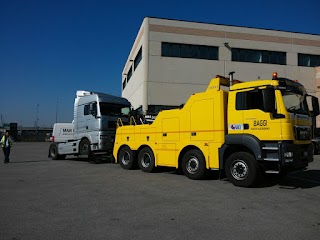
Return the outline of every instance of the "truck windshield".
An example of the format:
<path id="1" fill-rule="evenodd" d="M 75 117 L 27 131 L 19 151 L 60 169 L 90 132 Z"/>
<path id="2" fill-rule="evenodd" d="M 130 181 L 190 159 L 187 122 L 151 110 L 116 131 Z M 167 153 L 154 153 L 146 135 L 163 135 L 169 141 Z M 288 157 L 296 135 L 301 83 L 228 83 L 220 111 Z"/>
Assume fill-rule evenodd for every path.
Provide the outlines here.
<path id="1" fill-rule="evenodd" d="M 292 92 L 290 91 L 282 91 L 283 100 L 286 108 L 288 112 L 293 113 L 301 114 L 305 115 L 309 115 L 308 107 L 305 96 L 301 94 Z"/>
<path id="2" fill-rule="evenodd" d="M 108 116 L 128 116 L 130 110 L 130 106 L 119 105 L 110 103 L 100 102 L 100 111 L 101 115 Z"/>

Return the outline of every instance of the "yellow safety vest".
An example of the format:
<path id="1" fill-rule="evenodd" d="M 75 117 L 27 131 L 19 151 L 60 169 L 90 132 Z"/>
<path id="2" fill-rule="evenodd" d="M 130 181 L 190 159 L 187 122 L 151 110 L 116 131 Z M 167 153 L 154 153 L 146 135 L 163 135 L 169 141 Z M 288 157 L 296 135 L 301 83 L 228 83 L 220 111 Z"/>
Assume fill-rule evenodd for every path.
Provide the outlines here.
<path id="1" fill-rule="evenodd" d="M 3 136 L 1 140 L 1 146 L 4 147 L 5 147 L 6 143 L 5 136 Z M 10 147 L 12 146 L 12 141 L 11 137 L 8 137 L 9 148 Z"/>

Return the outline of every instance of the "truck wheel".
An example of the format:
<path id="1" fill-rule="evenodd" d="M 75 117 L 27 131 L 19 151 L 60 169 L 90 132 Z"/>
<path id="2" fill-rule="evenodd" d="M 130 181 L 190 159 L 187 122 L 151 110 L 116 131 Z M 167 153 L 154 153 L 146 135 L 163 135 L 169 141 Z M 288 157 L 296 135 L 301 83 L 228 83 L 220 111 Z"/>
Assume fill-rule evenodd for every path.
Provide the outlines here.
<path id="1" fill-rule="evenodd" d="M 182 161 L 182 169 L 184 174 L 189 178 L 195 180 L 203 179 L 205 176 L 206 170 L 206 166 L 205 159 L 201 151 L 197 149 L 193 149 L 188 151 L 184 154 Z"/>
<path id="2" fill-rule="evenodd" d="M 119 151 L 118 156 L 118 160 L 120 164 L 120 166 L 124 169 L 131 170 L 136 168 L 137 166 L 137 161 L 135 155 L 135 153 L 127 146 L 123 146 Z"/>
<path id="3" fill-rule="evenodd" d="M 151 172 L 155 170 L 155 158 L 152 150 L 148 147 L 145 147 L 139 152 L 138 157 L 138 163 L 139 167 L 142 171 L 150 173 Z"/>
<path id="4" fill-rule="evenodd" d="M 80 142 L 79 149 L 80 155 L 88 155 L 89 157 L 91 149 L 90 148 L 90 141 L 88 139 L 84 139 Z"/>
<path id="5" fill-rule="evenodd" d="M 225 164 L 225 171 L 226 175 L 230 182 L 232 182 L 235 186 L 244 187 L 249 187 L 253 186 L 257 183 L 260 176 L 260 171 L 258 162 L 254 157 L 252 154 L 245 152 L 239 152 L 230 155 Z"/>
<path id="6" fill-rule="evenodd" d="M 66 156 L 64 155 L 59 155 L 58 152 L 58 145 L 56 143 L 52 143 L 50 146 L 49 151 L 49 156 L 50 156 L 52 160 L 61 160 L 65 159 Z"/>

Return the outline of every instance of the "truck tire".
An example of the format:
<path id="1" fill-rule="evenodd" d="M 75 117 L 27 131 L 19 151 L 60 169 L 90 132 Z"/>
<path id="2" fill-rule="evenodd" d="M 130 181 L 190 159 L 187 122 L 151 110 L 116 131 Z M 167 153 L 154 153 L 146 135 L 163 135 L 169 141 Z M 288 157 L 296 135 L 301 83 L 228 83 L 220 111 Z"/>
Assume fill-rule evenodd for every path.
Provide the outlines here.
<path id="1" fill-rule="evenodd" d="M 254 157 L 252 154 L 245 152 L 237 152 L 239 153 L 234 153 L 229 156 L 226 161 L 225 166 L 225 173 L 230 182 L 232 182 L 235 186 L 244 187 L 251 187 L 255 185 L 258 181 L 261 175 L 259 166 L 258 162 Z"/>
<path id="2" fill-rule="evenodd" d="M 315 143 L 314 146 L 314 155 L 319 155 L 319 143 Z"/>
<path id="3" fill-rule="evenodd" d="M 148 147 L 144 147 L 139 153 L 138 156 L 138 163 L 139 167 L 143 172 L 147 172 L 149 173 L 154 171 L 155 169 L 155 159 L 153 151 Z"/>
<path id="4" fill-rule="evenodd" d="M 89 140 L 85 138 L 86 139 L 81 140 L 80 144 L 79 145 L 79 151 L 80 155 L 87 155 L 89 157 L 91 151 L 90 146 L 90 142 Z"/>
<path id="5" fill-rule="evenodd" d="M 137 168 L 137 160 L 134 152 L 127 146 L 122 146 L 118 153 L 118 160 L 120 165 L 123 169 L 130 170 Z"/>
<path id="6" fill-rule="evenodd" d="M 58 152 L 58 145 L 56 143 L 52 143 L 50 146 L 49 151 L 49 156 L 50 156 L 52 160 L 61 160 L 65 159 L 66 156 L 64 155 L 59 155 Z"/>
<path id="7" fill-rule="evenodd" d="M 205 177 L 206 171 L 206 166 L 205 159 L 201 151 L 197 149 L 194 149 L 187 151 L 184 155 L 182 159 L 182 170 L 185 176 L 186 176 L 190 179 L 197 180 L 203 179 Z"/>

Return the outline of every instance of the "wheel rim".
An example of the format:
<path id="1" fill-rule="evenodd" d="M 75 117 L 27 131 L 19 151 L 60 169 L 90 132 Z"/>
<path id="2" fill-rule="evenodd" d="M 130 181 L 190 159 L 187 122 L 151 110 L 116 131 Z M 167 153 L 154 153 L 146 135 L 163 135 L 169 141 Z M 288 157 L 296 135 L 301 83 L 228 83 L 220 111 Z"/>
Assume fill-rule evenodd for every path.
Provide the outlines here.
<path id="1" fill-rule="evenodd" d="M 248 165 L 242 160 L 241 160 L 237 159 L 239 160 L 234 161 L 231 166 L 230 169 L 232 176 L 237 180 L 243 180 L 248 176 L 249 170 Z"/>
<path id="2" fill-rule="evenodd" d="M 145 153 L 142 157 L 141 160 L 141 164 L 144 168 L 148 168 L 151 163 L 152 159 L 151 161 L 151 157 L 149 153 Z"/>
<path id="3" fill-rule="evenodd" d="M 121 159 L 121 161 L 123 164 L 124 165 L 128 165 L 130 161 L 130 153 L 126 151 L 125 151 Z"/>
<path id="4" fill-rule="evenodd" d="M 192 157 L 188 159 L 186 169 L 190 174 L 194 174 L 198 171 L 199 167 L 199 161 L 196 157 Z"/>

